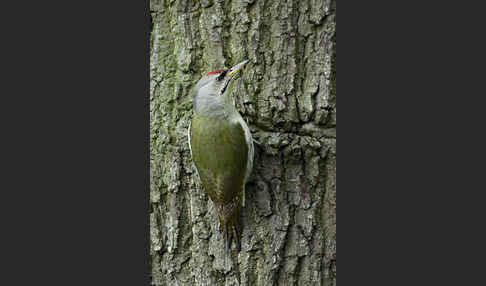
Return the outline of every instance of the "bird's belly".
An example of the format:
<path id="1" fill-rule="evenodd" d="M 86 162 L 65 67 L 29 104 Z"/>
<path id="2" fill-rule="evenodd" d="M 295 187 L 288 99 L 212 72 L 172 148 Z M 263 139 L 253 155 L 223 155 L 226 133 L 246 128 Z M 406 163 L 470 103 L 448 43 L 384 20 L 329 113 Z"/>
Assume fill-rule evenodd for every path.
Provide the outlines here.
<path id="1" fill-rule="evenodd" d="M 190 141 L 192 152 L 193 160 L 198 172 L 203 187 L 213 201 L 219 203 L 226 203 L 232 201 L 233 198 L 241 193 L 244 186 L 244 179 L 247 163 L 247 148 L 243 131 L 240 126 L 232 123 L 226 120 L 219 120 L 203 118 L 195 116 L 191 124 L 191 132 Z"/>

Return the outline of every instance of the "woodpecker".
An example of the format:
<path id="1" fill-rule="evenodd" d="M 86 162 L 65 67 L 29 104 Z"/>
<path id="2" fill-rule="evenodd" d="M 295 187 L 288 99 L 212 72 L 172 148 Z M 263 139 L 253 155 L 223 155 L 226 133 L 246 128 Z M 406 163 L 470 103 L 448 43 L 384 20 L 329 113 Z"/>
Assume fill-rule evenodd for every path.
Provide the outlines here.
<path id="1" fill-rule="evenodd" d="M 249 61 L 246 60 L 227 70 L 218 70 L 208 73 L 199 80 L 194 89 L 193 102 L 193 109 L 194 113 L 188 129 L 188 138 L 191 156 L 203 189 L 210 198 L 219 216 L 220 228 L 224 236 L 227 256 L 229 251 L 234 232 L 238 253 L 241 249 L 240 239 L 239 214 L 240 208 L 245 205 L 245 184 L 249 177 L 252 169 L 254 149 L 252 136 L 246 123 L 235 107 L 232 92 L 236 76 Z"/>

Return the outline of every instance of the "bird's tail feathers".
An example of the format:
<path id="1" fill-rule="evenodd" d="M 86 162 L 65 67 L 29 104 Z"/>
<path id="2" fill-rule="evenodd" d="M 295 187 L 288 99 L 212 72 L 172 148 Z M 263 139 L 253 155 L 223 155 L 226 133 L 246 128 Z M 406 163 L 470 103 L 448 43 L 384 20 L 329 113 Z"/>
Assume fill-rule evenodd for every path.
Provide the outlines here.
<path id="1" fill-rule="evenodd" d="M 234 237 L 235 241 L 237 250 L 239 253 L 241 250 L 240 234 L 239 217 L 239 210 L 237 208 L 230 216 L 224 217 L 220 213 L 219 218 L 221 229 L 225 242 L 225 252 L 228 257 L 230 253 L 231 244 Z"/>

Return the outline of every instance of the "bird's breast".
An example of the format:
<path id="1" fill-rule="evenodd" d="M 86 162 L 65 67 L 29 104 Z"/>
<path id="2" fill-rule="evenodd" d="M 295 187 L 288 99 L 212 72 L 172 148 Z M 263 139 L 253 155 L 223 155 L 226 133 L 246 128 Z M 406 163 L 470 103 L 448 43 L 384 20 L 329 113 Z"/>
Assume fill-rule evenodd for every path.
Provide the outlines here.
<path id="1" fill-rule="evenodd" d="M 240 124 L 230 120 L 223 120 L 205 117 L 200 115 L 196 115 L 192 118 L 190 133 L 190 142 L 193 160 L 198 172 L 203 187 L 213 201 L 220 203 L 225 203 L 230 201 L 241 192 L 244 185 L 245 173 L 248 160 L 248 147 L 245 138 L 244 131 Z"/>

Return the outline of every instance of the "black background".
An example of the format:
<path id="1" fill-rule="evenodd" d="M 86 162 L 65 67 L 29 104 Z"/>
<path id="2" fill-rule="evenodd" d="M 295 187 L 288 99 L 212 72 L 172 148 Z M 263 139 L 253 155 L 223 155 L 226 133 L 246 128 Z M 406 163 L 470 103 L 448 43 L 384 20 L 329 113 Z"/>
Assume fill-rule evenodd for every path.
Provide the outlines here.
<path id="1" fill-rule="evenodd" d="M 149 285 L 149 2 L 144 1 L 22 1 L 0 7 L 0 67 L 1 71 L 0 110 L 1 137 L 0 234 L 1 285 Z M 338 3 L 338 39 L 337 82 L 339 98 L 338 223 L 338 280 L 340 285 L 484 285 L 484 253 L 484 161 L 484 55 L 482 9 L 463 3 L 432 3 L 349 1 Z"/>

